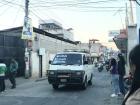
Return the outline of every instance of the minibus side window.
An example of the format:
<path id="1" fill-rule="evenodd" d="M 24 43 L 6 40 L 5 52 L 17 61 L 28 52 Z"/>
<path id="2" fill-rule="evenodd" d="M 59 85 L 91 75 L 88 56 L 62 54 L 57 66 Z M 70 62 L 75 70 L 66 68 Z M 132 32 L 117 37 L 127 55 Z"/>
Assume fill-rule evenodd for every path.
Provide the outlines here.
<path id="1" fill-rule="evenodd" d="M 86 58 L 84 54 L 83 59 L 83 64 L 88 64 L 89 63 L 87 57 Z"/>

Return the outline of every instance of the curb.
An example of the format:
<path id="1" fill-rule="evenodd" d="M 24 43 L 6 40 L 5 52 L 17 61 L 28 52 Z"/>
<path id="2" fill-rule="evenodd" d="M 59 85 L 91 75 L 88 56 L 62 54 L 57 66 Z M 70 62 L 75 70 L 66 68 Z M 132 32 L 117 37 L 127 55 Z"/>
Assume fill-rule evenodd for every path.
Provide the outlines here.
<path id="1" fill-rule="evenodd" d="M 49 78 L 45 77 L 42 77 L 44 78 L 39 78 L 35 80 L 35 82 L 44 81 L 42 80 L 47 80 Z"/>

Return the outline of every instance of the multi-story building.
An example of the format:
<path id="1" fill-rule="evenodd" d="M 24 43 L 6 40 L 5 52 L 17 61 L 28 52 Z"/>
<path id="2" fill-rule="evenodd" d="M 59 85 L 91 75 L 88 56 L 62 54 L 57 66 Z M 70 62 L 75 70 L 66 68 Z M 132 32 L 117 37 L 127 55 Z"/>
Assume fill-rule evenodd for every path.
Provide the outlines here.
<path id="1" fill-rule="evenodd" d="M 55 35 L 59 37 L 60 37 L 74 41 L 72 30 L 72 28 L 66 29 L 65 29 L 61 26 L 63 25 L 58 22 L 54 20 L 50 19 L 51 20 L 40 20 L 39 23 L 39 28 L 47 32 Z"/>
<path id="2" fill-rule="evenodd" d="M 107 48 L 100 43 L 95 43 L 91 44 L 90 48 L 89 45 L 89 43 L 81 43 L 79 44 L 78 45 L 79 49 L 84 49 L 90 52 L 93 59 L 93 61 L 97 61 L 101 59 L 102 58 L 104 58 L 105 53 L 106 55 L 107 49 Z"/>

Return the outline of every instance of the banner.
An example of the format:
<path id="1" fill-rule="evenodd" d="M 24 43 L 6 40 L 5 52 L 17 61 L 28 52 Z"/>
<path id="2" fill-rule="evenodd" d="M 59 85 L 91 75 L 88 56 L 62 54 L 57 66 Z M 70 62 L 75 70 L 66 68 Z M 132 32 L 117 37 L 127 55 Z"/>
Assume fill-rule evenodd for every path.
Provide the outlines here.
<path id="1" fill-rule="evenodd" d="M 32 40 L 34 40 L 34 37 L 32 23 L 31 18 L 25 17 L 24 19 L 24 23 L 22 32 L 22 36 L 21 39 Z"/>
<path id="2" fill-rule="evenodd" d="M 112 30 L 111 32 L 110 30 L 108 36 L 110 37 L 114 37 L 120 35 L 120 30 Z"/>

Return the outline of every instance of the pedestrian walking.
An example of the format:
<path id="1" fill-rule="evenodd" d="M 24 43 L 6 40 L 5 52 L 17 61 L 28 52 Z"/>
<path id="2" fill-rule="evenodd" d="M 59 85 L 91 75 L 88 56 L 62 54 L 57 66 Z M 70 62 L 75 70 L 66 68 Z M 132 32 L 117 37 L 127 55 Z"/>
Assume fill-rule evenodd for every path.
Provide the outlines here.
<path id="1" fill-rule="evenodd" d="M 111 82 L 113 93 L 112 92 L 111 97 L 115 97 L 118 96 L 119 92 L 120 94 L 119 85 L 119 78 L 117 66 L 117 62 L 113 57 L 110 62 L 110 66 L 111 66 L 110 70 L 111 76 Z"/>
<path id="2" fill-rule="evenodd" d="M 12 85 L 11 89 L 17 88 L 16 87 L 16 82 L 15 78 L 17 73 L 18 66 L 18 62 L 14 59 L 12 59 L 10 64 L 9 71 L 9 79 Z"/>
<path id="3" fill-rule="evenodd" d="M 121 94 L 125 95 L 124 81 L 125 69 L 125 61 L 122 54 L 120 54 L 122 53 L 118 54 L 118 67 L 119 81 L 119 86 Z"/>
<path id="4" fill-rule="evenodd" d="M 5 90 L 5 73 L 7 69 L 5 64 L 4 64 L 2 60 L 0 60 L 0 92 L 4 92 Z"/>
<path id="5" fill-rule="evenodd" d="M 130 52 L 129 57 L 129 59 L 130 71 L 132 75 L 133 78 L 130 90 L 128 92 L 125 97 L 123 102 L 122 105 L 140 105 L 140 45 L 135 46 Z"/>

